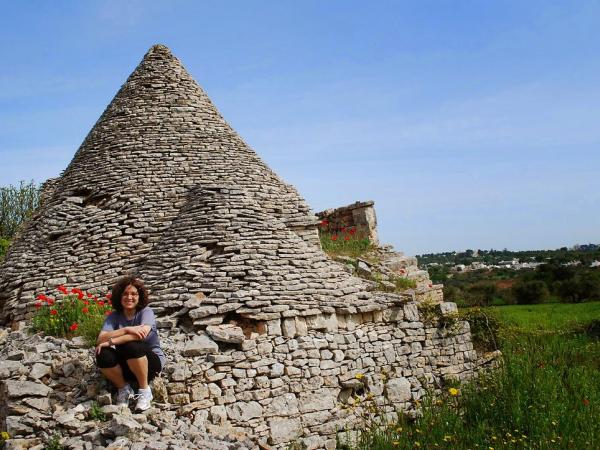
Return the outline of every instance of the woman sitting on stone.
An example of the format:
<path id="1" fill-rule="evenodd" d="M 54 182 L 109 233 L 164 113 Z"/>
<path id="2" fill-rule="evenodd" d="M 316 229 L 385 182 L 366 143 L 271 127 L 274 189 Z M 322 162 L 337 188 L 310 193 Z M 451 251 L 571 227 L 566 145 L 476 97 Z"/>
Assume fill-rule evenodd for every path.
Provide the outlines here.
<path id="1" fill-rule="evenodd" d="M 141 280 L 131 276 L 127 276 L 116 283 L 112 290 L 112 303 L 114 311 L 106 317 L 97 341 L 96 354 L 97 364 L 104 376 L 118 389 L 117 400 L 117 405 L 128 405 L 130 397 L 137 398 L 136 410 L 140 411 L 147 410 L 151 405 L 152 395 L 149 383 L 161 370 L 165 362 L 165 356 L 160 347 L 154 312 L 148 306 L 148 293 Z M 129 382 L 137 381 L 139 387 L 138 394 L 134 396 L 134 392 Z"/>

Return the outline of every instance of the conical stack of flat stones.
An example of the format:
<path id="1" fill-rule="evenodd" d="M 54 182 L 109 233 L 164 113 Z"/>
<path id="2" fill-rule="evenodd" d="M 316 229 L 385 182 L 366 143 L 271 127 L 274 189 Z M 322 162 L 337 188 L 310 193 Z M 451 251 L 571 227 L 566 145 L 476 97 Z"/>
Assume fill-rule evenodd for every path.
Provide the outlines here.
<path id="1" fill-rule="evenodd" d="M 0 371 L 0 427 L 17 440 L 38 442 L 56 433 L 72 448 L 111 448 L 117 438 L 120 448 L 139 448 L 145 440 L 167 435 L 185 439 L 185 432 L 227 434 L 285 449 L 292 442 L 300 442 L 309 449 L 334 448 L 340 431 L 360 428 L 374 403 L 378 415 L 393 415 L 400 411 L 413 411 L 428 388 L 438 389 L 446 380 L 471 378 L 479 364 L 471 342 L 469 324 L 454 319 L 456 305 L 439 301 L 432 307 L 439 321 L 421 310 L 414 291 L 403 294 L 368 292 L 367 283 L 349 274 L 343 264 L 329 260 L 319 247 L 316 218 L 294 188 L 273 173 L 222 118 L 208 97 L 165 46 L 152 47 L 99 119 L 60 178 L 45 183 L 42 205 L 15 241 L 0 269 L 0 319 L 21 331 L 9 334 L 0 355 L 0 365 L 17 369 Z M 86 362 L 77 377 L 91 387 L 101 380 L 93 371 L 93 350 L 81 350 L 79 343 L 58 343 L 50 337 L 42 357 L 27 346 L 27 326 L 36 294 L 51 292 L 58 283 L 103 294 L 116 279 L 126 273 L 136 274 L 149 285 L 168 361 L 161 378 L 153 384 L 157 409 L 181 418 L 176 426 L 138 416 L 128 417 L 128 426 L 81 435 L 69 417 L 92 417 L 78 405 L 111 402 L 100 386 L 73 392 L 78 381 L 65 372 L 64 362 L 73 348 L 73 359 Z M 114 407 L 106 404 L 107 414 L 115 415 Z"/>

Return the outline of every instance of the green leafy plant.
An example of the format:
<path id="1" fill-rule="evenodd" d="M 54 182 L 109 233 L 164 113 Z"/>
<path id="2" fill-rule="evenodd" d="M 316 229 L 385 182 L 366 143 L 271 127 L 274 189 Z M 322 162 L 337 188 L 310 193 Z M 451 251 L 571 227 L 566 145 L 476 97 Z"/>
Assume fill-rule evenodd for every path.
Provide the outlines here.
<path id="1" fill-rule="evenodd" d="M 102 421 L 102 422 L 107 420 L 107 417 L 102 408 L 98 403 L 94 402 L 93 402 L 90 408 L 88 415 L 91 420 L 93 420 Z"/>
<path id="2" fill-rule="evenodd" d="M 506 327 L 503 327 L 494 309 L 488 308 L 470 308 L 465 310 L 461 310 L 459 314 L 461 320 L 465 320 L 470 323 L 471 337 L 474 348 L 481 352 L 487 352 L 497 350 L 499 346 L 501 330 L 506 330 Z"/>
<path id="3" fill-rule="evenodd" d="M 54 434 L 50 439 L 44 450 L 65 450 L 64 446 L 60 444 L 60 436 L 56 434 Z"/>
<path id="4" fill-rule="evenodd" d="M 35 331 L 40 331 L 45 334 L 60 337 L 83 336 L 90 345 L 94 345 L 96 339 L 106 315 L 111 314 L 112 308 L 110 293 L 103 298 L 87 293 L 77 288 L 68 289 L 62 285 L 57 287 L 59 295 L 55 298 L 40 293 L 35 304 L 37 311 L 32 320 L 32 326 Z"/>

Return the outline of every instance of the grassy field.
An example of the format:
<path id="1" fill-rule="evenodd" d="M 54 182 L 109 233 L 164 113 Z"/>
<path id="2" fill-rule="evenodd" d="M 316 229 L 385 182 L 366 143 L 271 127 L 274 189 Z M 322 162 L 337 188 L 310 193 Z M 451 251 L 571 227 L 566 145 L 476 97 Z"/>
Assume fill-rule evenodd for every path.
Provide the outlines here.
<path id="1" fill-rule="evenodd" d="M 507 306 L 494 309 L 503 326 L 499 341 L 503 356 L 503 367 L 473 383 L 458 387 L 458 391 L 447 391 L 446 395 L 423 404 L 423 415 L 415 421 L 402 418 L 398 423 L 386 428 L 375 428 L 362 434 L 360 442 L 352 448 L 363 450 L 424 448 L 429 449 L 596 449 L 600 448 L 600 351 L 600 341 L 584 334 L 585 326 L 600 317 L 600 303 L 522 306 Z"/>
<path id="2" fill-rule="evenodd" d="M 495 308 L 500 318 L 504 323 L 515 326 L 524 331 L 528 331 L 543 330 L 548 331 L 573 330 L 585 325 L 595 319 L 600 321 L 600 302 L 584 303 L 568 304 L 560 303 L 533 305 L 517 305 L 503 306 Z"/>

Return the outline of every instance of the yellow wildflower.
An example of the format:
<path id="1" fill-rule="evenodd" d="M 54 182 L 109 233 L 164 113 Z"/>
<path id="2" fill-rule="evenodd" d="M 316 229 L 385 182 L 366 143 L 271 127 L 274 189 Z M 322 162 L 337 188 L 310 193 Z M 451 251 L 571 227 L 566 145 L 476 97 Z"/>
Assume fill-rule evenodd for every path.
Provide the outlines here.
<path id="1" fill-rule="evenodd" d="M 414 447 L 420 447 L 421 445 L 419 441 L 415 441 L 414 445 L 416 446 Z"/>
<path id="2" fill-rule="evenodd" d="M 8 432 L 4 431 L 0 433 L 0 436 L 3 441 L 4 439 L 4 441 L 9 439 L 10 438 L 10 434 Z"/>
<path id="3" fill-rule="evenodd" d="M 359 374 L 358 372 L 355 376 L 356 379 L 360 380 L 360 379 L 364 378 L 364 374 L 359 372 Z"/>
<path id="4" fill-rule="evenodd" d="M 455 388 L 449 388 L 449 390 L 448 391 L 451 396 L 457 396 L 459 394 L 459 390 Z"/>

